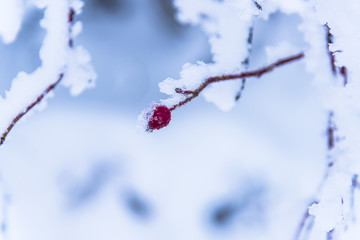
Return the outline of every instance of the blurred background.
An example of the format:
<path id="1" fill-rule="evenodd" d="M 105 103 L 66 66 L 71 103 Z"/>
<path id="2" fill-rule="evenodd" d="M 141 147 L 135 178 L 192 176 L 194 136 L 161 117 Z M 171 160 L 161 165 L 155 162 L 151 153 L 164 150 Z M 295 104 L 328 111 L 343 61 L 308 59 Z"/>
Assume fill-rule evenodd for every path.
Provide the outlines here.
<path id="1" fill-rule="evenodd" d="M 295 234 L 307 206 L 313 199 L 323 177 L 326 163 L 326 134 L 327 114 L 321 107 L 316 88 L 311 85 L 311 76 L 306 73 L 301 62 L 292 63 L 258 79 L 249 79 L 242 96 L 235 108 L 224 113 L 200 97 L 174 112 L 170 125 L 162 130 L 147 135 L 136 130 L 137 115 L 152 102 L 167 97 L 159 92 L 158 83 L 169 77 L 178 78 L 182 65 L 188 62 L 193 63 L 199 60 L 211 63 L 211 56 L 206 36 L 199 27 L 179 24 L 176 20 L 176 13 L 171 0 L 86 0 L 83 12 L 77 19 L 83 22 L 83 30 L 74 43 L 81 44 L 90 52 L 93 64 L 98 75 L 96 86 L 77 97 L 70 96 L 68 89 L 61 86 L 56 88 L 54 98 L 48 100 L 48 108 L 18 123 L 0 150 L 0 181 L 2 192 L 2 228 L 4 239 L 38 240 L 59 239 L 117 239 L 130 240 L 195 239 L 291 239 Z M 28 10 L 17 40 L 9 45 L 0 44 L 0 91 L 3 95 L 19 71 L 32 72 L 40 65 L 38 54 L 44 33 L 39 24 L 44 12 L 34 8 Z M 300 17 L 275 13 L 266 21 L 259 19 L 255 22 L 253 51 L 250 60 L 250 70 L 267 64 L 265 49 L 286 42 L 301 49 L 305 46 L 298 28 Z"/>

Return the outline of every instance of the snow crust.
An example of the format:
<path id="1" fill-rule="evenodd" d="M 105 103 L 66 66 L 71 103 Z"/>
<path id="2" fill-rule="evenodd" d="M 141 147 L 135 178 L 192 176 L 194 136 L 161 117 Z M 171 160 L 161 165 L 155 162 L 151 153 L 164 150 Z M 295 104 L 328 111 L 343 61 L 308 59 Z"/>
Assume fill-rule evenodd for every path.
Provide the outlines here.
<path id="1" fill-rule="evenodd" d="M 2 41 L 6 44 L 8 44 L 14 41 L 20 29 L 23 17 L 24 9 L 25 8 L 23 2 L 23 0 L 0 0 L 0 35 L 2 39 Z"/>

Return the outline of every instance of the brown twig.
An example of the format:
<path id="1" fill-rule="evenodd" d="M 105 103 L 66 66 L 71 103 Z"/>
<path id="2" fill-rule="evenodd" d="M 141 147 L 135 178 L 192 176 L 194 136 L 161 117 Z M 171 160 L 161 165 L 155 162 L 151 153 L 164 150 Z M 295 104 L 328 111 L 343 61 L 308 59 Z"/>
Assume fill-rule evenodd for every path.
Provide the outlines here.
<path id="1" fill-rule="evenodd" d="M 33 108 L 41 102 L 47 94 L 51 91 L 60 83 L 64 76 L 64 73 L 60 73 L 57 78 L 57 80 L 46 88 L 36 99 L 25 108 L 25 110 L 16 115 L 16 117 L 12 120 L 10 124 L 6 129 L 1 136 L 0 141 L 0 146 L 5 142 L 6 138 L 17 122 L 26 114 Z M 70 8 L 68 17 L 69 31 L 69 40 L 68 45 L 71 49 L 73 46 L 73 40 L 71 36 L 72 29 L 74 21 L 74 17 L 75 13 L 74 9 Z"/>
<path id="2" fill-rule="evenodd" d="M 74 17 L 75 13 L 74 9 L 71 8 L 69 11 L 68 17 L 69 31 L 68 29 L 69 35 L 69 40 L 68 44 L 71 49 L 73 46 L 73 39 L 71 35 L 72 35 L 72 29 L 74 22 Z"/>
<path id="3" fill-rule="evenodd" d="M 330 44 L 334 43 L 333 42 L 333 36 L 330 31 L 330 28 L 327 23 L 326 25 L 325 23 L 326 33 L 327 49 L 329 57 L 331 68 L 333 74 L 336 75 L 337 71 L 337 69 L 335 63 L 335 57 L 334 52 L 330 50 Z"/>
<path id="4" fill-rule="evenodd" d="M 327 31 L 326 35 L 327 45 L 327 49 L 329 57 L 332 72 L 335 76 L 338 72 L 341 74 L 343 78 L 343 82 L 344 86 L 346 86 L 348 82 L 348 75 L 346 66 L 338 67 L 337 67 L 335 63 L 336 61 L 335 57 L 335 53 L 339 51 L 331 51 L 330 48 L 330 44 L 333 44 L 333 36 L 330 31 L 331 30 L 327 23 L 326 25 L 325 23 L 326 32 Z"/>
<path id="5" fill-rule="evenodd" d="M 254 30 L 253 26 L 249 28 L 248 39 L 247 37 L 248 51 L 248 56 L 246 57 L 242 63 L 244 67 L 245 70 L 247 71 L 249 67 L 250 61 L 250 56 L 252 51 L 253 41 L 253 34 Z M 245 88 L 246 82 L 246 78 L 242 78 L 242 81 L 241 86 L 238 92 L 235 97 L 236 102 L 237 101 L 240 99 Z"/>
<path id="6" fill-rule="evenodd" d="M 328 119 L 327 134 L 327 144 L 328 150 L 332 150 L 335 146 L 335 136 L 336 126 L 333 119 L 334 113 L 330 111 Z"/>
<path id="7" fill-rule="evenodd" d="M 8 126 L 6 130 L 2 135 L 0 139 L 0 144 L 1 146 L 4 142 L 7 136 L 12 129 L 19 120 L 34 107 L 41 102 L 46 95 L 58 85 L 58 84 L 62 79 L 64 74 L 62 73 L 61 73 L 58 78 L 57 81 L 52 84 L 45 89 L 42 94 L 38 96 L 36 100 L 31 103 L 31 104 L 27 106 L 25 110 L 17 115 L 12 121 L 10 125 Z"/>
<path id="8" fill-rule="evenodd" d="M 204 82 L 196 89 L 192 91 L 184 90 L 177 88 L 175 91 L 179 93 L 182 93 L 186 95 L 190 95 L 182 101 L 174 105 L 170 108 L 169 107 L 170 111 L 172 111 L 179 107 L 180 107 L 189 102 L 200 94 L 200 92 L 204 90 L 207 86 L 213 83 L 225 81 L 245 78 L 254 77 L 260 77 L 264 74 L 270 72 L 276 68 L 283 65 L 300 59 L 304 57 L 304 53 L 300 53 L 286 58 L 281 59 L 276 62 L 265 67 L 261 68 L 257 70 L 243 72 L 238 74 L 234 74 L 224 75 L 212 77 L 207 78 L 205 82 Z"/>
<path id="9" fill-rule="evenodd" d="M 262 6 L 256 1 L 254 1 L 255 6 L 260 10 L 262 10 Z"/>

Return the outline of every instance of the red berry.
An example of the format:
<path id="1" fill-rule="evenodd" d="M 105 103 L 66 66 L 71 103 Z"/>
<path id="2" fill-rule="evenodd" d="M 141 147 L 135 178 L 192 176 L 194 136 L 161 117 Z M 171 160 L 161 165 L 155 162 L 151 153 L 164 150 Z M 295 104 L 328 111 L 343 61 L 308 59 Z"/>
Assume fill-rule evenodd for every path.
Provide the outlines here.
<path id="1" fill-rule="evenodd" d="M 158 130 L 168 125 L 171 119 L 171 113 L 169 109 L 166 106 L 162 105 L 157 105 L 152 112 L 148 122 L 149 128 L 153 130 L 154 129 Z"/>

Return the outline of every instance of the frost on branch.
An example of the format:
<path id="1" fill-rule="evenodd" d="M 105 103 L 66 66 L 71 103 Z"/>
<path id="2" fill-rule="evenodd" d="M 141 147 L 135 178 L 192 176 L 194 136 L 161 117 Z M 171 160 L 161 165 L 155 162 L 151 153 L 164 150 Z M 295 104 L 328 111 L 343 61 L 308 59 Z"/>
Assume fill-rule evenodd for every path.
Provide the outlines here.
<path id="1" fill-rule="evenodd" d="M 4 98 L 0 97 L 0 131 L 2 132 L 0 144 L 4 142 L 7 135 L 15 124 L 23 116 L 34 107 L 38 105 L 58 83 L 62 82 L 62 84 L 70 88 L 72 94 L 78 94 L 88 87 L 93 86 L 96 75 L 90 63 L 90 57 L 86 50 L 81 46 L 73 47 L 73 42 L 75 37 L 81 30 L 81 24 L 78 22 L 74 22 L 74 15 L 81 12 L 82 2 L 78 0 L 69 0 L 50 1 L 36 1 L 38 8 L 45 8 L 44 17 L 41 21 L 41 26 L 47 31 L 40 51 L 41 65 L 32 73 L 20 72 L 13 80 L 10 88 L 5 94 Z"/>

